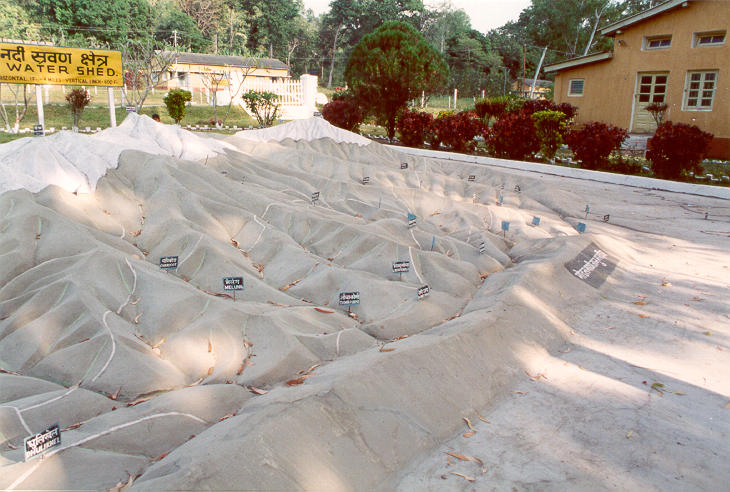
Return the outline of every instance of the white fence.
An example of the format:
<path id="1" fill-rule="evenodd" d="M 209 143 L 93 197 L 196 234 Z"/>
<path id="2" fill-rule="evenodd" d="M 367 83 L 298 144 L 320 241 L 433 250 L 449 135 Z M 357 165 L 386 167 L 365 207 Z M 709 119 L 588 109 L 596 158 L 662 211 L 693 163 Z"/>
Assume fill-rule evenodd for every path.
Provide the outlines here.
<path id="1" fill-rule="evenodd" d="M 274 81 L 265 77 L 246 77 L 241 86 L 240 79 L 235 81 L 235 75 L 229 86 L 235 89 L 240 88 L 234 96 L 233 102 L 240 105 L 250 114 L 248 107 L 241 98 L 242 95 L 251 90 L 259 92 L 274 92 L 278 97 L 276 101 L 280 106 L 280 118 L 288 120 L 293 119 L 305 119 L 311 117 L 315 110 L 315 101 L 317 90 L 317 77 L 310 75 L 302 75 L 300 80 L 287 79 Z M 218 93 L 217 98 L 218 104 L 227 104 L 230 96 L 227 90 Z"/>

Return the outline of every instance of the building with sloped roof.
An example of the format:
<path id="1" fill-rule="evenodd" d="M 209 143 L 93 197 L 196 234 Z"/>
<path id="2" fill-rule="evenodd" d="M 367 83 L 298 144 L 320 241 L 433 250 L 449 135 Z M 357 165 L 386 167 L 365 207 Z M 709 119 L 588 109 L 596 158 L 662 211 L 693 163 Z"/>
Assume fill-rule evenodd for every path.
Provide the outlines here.
<path id="1" fill-rule="evenodd" d="M 694 125 L 715 135 L 708 156 L 730 159 L 730 44 L 727 39 L 727 31 L 730 24 L 730 0 L 670 0 L 600 29 L 601 35 L 614 38 L 613 50 L 571 59 L 547 66 L 544 71 L 555 74 L 554 99 L 560 103 L 567 102 L 578 107 L 577 122 L 601 121 L 625 128 L 634 133 L 654 133 L 657 124 L 646 108 L 650 103 L 667 104 L 666 119 L 674 122 Z"/>

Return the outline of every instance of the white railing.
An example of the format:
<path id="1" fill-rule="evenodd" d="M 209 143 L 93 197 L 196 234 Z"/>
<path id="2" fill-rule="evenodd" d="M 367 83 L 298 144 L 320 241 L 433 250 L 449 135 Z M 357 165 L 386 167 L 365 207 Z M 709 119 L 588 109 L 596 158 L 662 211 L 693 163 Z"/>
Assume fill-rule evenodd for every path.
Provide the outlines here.
<path id="1" fill-rule="evenodd" d="M 278 97 L 276 102 L 283 107 L 292 106 L 299 106 L 303 105 L 302 82 L 297 80 L 286 79 L 279 81 L 272 81 L 271 79 L 262 77 L 247 77 L 244 82 L 240 94 L 244 94 L 249 91 L 266 92 L 276 93 Z"/>
<path id="2" fill-rule="evenodd" d="M 243 82 L 241 89 L 234 98 L 234 102 L 239 104 L 250 114 L 250 110 L 240 96 L 251 90 L 259 92 L 272 92 L 278 95 L 276 102 L 281 106 L 281 119 L 303 119 L 311 117 L 315 109 L 315 101 L 317 90 L 317 76 L 303 75 L 300 80 L 286 79 L 274 81 L 265 77 L 247 77 Z M 232 87 L 238 87 L 237 83 L 234 79 Z"/>

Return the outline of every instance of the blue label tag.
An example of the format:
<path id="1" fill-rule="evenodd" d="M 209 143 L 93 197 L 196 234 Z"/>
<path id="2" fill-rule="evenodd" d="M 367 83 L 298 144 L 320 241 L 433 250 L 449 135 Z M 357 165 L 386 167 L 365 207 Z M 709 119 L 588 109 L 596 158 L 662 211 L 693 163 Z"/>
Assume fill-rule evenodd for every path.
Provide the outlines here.
<path id="1" fill-rule="evenodd" d="M 501 224 L 501 229 L 504 231 L 508 231 L 509 229 L 510 223 L 507 221 L 502 221 Z"/>
<path id="2" fill-rule="evenodd" d="M 532 220 L 532 225 L 535 226 L 539 226 L 540 224 L 540 217 L 534 216 Z"/>
<path id="3" fill-rule="evenodd" d="M 579 222 L 576 227 L 576 230 L 580 233 L 584 233 L 586 229 L 586 224 L 581 222 Z"/>

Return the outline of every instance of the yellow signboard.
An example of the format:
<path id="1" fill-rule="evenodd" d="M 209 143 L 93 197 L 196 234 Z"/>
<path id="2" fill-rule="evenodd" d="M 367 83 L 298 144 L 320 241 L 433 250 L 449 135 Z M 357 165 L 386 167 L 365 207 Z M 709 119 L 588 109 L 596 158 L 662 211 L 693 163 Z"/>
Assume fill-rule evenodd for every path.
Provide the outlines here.
<path id="1" fill-rule="evenodd" d="M 83 49 L 0 42 L 0 82 L 7 83 L 101 86 L 117 87 L 123 85 L 123 76 L 121 52 L 117 51 L 90 49 Z"/>

